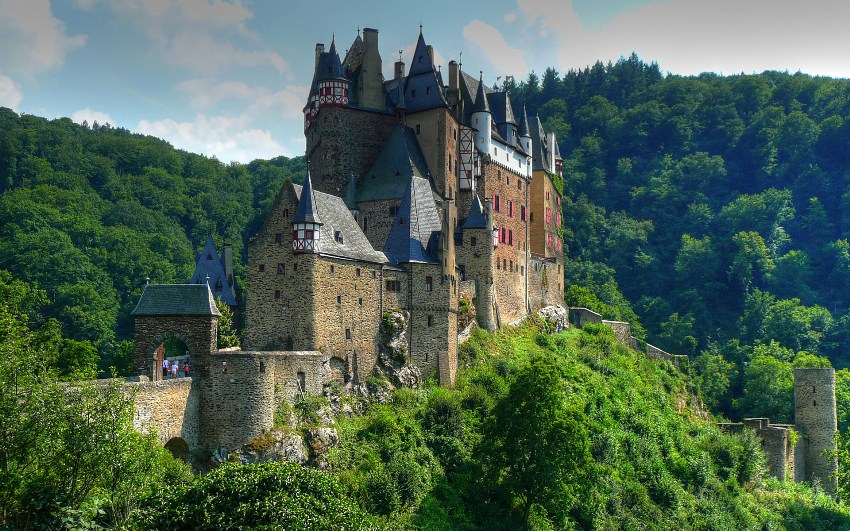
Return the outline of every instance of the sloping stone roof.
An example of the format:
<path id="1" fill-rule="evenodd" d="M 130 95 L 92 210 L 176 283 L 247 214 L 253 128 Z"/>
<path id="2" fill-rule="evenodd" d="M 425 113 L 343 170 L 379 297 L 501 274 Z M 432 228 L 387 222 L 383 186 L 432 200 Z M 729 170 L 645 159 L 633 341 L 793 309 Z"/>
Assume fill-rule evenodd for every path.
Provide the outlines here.
<path id="1" fill-rule="evenodd" d="M 193 275 L 189 282 L 191 284 L 209 284 L 210 288 L 215 294 L 219 298 L 226 304 L 230 306 L 236 306 L 237 303 L 230 285 L 227 278 L 222 257 L 218 255 L 211 235 L 209 236 L 205 245 L 201 252 L 196 258 L 196 267 Z"/>
<path id="2" fill-rule="evenodd" d="M 438 263 L 437 256 L 437 251 L 439 243 L 439 235 L 442 227 L 441 222 L 429 181 L 420 177 L 412 176 L 408 182 L 407 189 L 403 197 L 396 217 L 384 247 L 384 253 L 393 265 L 413 262 L 428 263 Z"/>
<path id="3" fill-rule="evenodd" d="M 374 263 L 386 263 L 387 259 L 382 252 L 374 250 L 358 225 L 342 198 L 332 195 L 313 190 L 316 209 L 321 217 L 323 224 L 320 230 L 318 250 L 320 255 L 333 256 L 343 258 L 366 261 Z M 294 191 L 299 200 L 305 187 L 293 184 Z M 338 241 L 337 232 L 342 242 Z"/>
<path id="4" fill-rule="evenodd" d="M 486 219 L 483 212 L 483 207 L 481 202 L 477 193 L 475 193 L 470 211 L 462 227 L 463 229 L 486 228 Z"/>
<path id="5" fill-rule="evenodd" d="M 356 202 L 392 199 L 399 199 L 404 196 L 411 176 L 428 178 L 429 174 L 427 164 L 413 130 L 399 124 L 393 132 L 370 170 L 366 175 L 357 192 Z"/>
<path id="6" fill-rule="evenodd" d="M 130 315 L 137 316 L 174 316 L 178 315 L 193 316 L 221 316 L 217 308 L 211 291 L 206 284 L 176 284 L 172 285 L 158 284 L 152 284 L 146 286 L 136 307 Z"/>

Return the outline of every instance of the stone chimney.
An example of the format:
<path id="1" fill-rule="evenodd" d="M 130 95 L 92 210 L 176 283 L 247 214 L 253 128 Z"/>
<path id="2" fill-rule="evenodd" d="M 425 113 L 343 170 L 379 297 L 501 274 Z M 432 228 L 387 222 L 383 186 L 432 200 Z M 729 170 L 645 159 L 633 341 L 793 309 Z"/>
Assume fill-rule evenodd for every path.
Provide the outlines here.
<path id="1" fill-rule="evenodd" d="M 382 62 L 378 46 L 378 30 L 370 28 L 364 28 L 363 33 L 364 50 L 361 65 L 361 71 L 358 89 L 359 102 L 362 107 L 374 109 L 383 109 L 385 102 L 383 87 Z"/>
<path id="2" fill-rule="evenodd" d="M 426 47 L 429 58 L 433 66 L 434 62 L 434 55 L 433 46 L 429 45 L 426 46 Z"/>
<path id="3" fill-rule="evenodd" d="M 318 67 L 318 64 L 320 57 L 321 54 L 324 53 L 324 44 L 321 43 L 317 43 L 315 49 L 315 58 L 314 69 Z"/>
<path id="4" fill-rule="evenodd" d="M 395 62 L 394 67 L 394 79 L 399 79 L 404 76 L 405 68 L 405 63 L 400 60 Z"/>
<path id="5" fill-rule="evenodd" d="M 233 286 L 233 264 L 232 245 L 228 243 L 225 243 L 223 249 L 223 256 L 225 272 L 227 281 L 229 286 Z"/>
<path id="6" fill-rule="evenodd" d="M 556 165 L 555 162 L 555 149 L 556 137 L 554 132 L 546 133 L 547 137 L 548 155 L 548 165 L 551 172 L 555 172 Z"/>

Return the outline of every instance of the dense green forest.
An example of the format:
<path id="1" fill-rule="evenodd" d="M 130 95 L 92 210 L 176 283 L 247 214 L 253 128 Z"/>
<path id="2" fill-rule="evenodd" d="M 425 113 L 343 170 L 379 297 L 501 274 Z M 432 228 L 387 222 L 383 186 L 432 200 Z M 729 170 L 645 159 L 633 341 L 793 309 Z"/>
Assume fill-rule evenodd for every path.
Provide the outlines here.
<path id="1" fill-rule="evenodd" d="M 57 321 L 65 338 L 93 345 L 101 353 L 100 372 L 112 365 L 125 370 L 132 331 L 131 313 L 147 278 L 156 283 L 186 282 L 192 275 L 196 254 L 211 233 L 220 247 L 225 242 L 231 243 L 237 256 L 243 254 L 248 236 L 256 230 L 277 191 L 286 179 L 303 180 L 305 160 L 281 158 L 244 165 L 227 163 L 177 150 L 162 140 L 99 124 L 79 125 L 66 118 L 50 121 L 0 108 L 0 268 L 46 292 L 48 300 L 40 317 Z M 235 261 L 237 278 L 244 275 L 244 260 Z"/>
<path id="2" fill-rule="evenodd" d="M 335 397 L 360 414 L 336 418 L 341 443 L 327 454 L 325 471 L 290 463 L 226 464 L 207 474 L 195 475 L 158 445 L 155 436 L 141 436 L 132 428 L 132 400 L 114 383 L 77 383 L 71 402 L 55 368 L 62 338 L 55 326 L 30 326 L 30 312 L 44 306 L 47 294 L 5 274 L 0 277 L 0 412 L 0 527 L 67 529 L 414 529 L 690 529 L 845 529 L 850 527 L 850 509 L 822 491 L 765 477 L 761 442 L 751 433 L 725 435 L 703 409 L 691 379 L 671 364 L 655 362 L 618 344 L 610 328 L 598 324 L 550 335 L 550 323 L 537 319 L 492 335 L 479 330 L 461 347 L 458 383 L 449 390 L 430 381 L 420 389 L 385 387 L 387 400 L 372 401 L 349 394 Z M 298 424 L 281 424 L 281 430 L 303 430 L 322 422 L 316 411 L 329 405 L 327 397 L 311 397 L 280 405 L 280 417 L 297 416 Z M 389 386 L 386 381 L 371 377 L 369 386 Z"/>

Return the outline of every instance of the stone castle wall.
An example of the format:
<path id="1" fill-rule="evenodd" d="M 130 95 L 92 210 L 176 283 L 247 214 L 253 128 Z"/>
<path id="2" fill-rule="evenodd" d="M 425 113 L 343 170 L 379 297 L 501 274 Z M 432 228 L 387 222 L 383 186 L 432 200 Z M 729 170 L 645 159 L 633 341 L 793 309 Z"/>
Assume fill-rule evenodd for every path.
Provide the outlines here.
<path id="1" fill-rule="evenodd" d="M 442 265 L 422 264 L 411 264 L 411 304 L 409 309 L 411 317 L 410 338 L 410 355 L 412 362 L 418 366 L 424 375 L 435 373 L 439 376 L 439 359 L 456 360 L 457 352 L 457 304 L 456 287 L 450 278 L 444 278 Z M 430 276 L 432 289 L 426 290 L 426 280 Z"/>
<path id="2" fill-rule="evenodd" d="M 364 177 L 373 164 L 397 123 L 395 116 L 381 112 L 348 108 L 325 108 L 319 110 L 317 119 L 306 132 L 306 151 L 314 189 L 344 198 L 350 175 L 355 175 L 358 186 L 362 185 Z"/>
<path id="3" fill-rule="evenodd" d="M 292 185 L 285 185 L 281 190 L 264 225 L 249 243 L 247 277 L 246 327 L 245 348 L 260 350 L 310 350 L 315 333 L 313 316 L 315 305 L 315 291 L 311 269 L 315 263 L 309 255 L 292 254 L 292 217 L 296 208 L 296 197 Z"/>
<path id="4" fill-rule="evenodd" d="M 546 261 L 540 256 L 532 254 L 528 266 L 528 282 L 529 304 L 532 309 L 537 309 L 551 305 L 564 305 L 562 278 L 563 280 L 562 264 L 556 262 Z"/>
<path id="5" fill-rule="evenodd" d="M 153 381 L 147 380 L 125 384 L 127 389 L 135 394 L 134 428 L 144 434 L 155 431 L 160 441 L 164 445 L 173 438 L 182 438 L 191 449 L 197 447 L 200 441 L 199 408 L 199 399 L 200 393 L 193 377 L 161 381 Z"/>
<path id="6" fill-rule="evenodd" d="M 391 214 L 400 206 L 401 198 L 400 199 L 367 201 L 362 202 L 357 205 L 359 209 L 358 218 L 358 224 L 363 231 L 373 248 L 378 249 L 382 249 L 385 244 L 395 220 L 395 215 Z M 365 182 L 368 186 L 369 177 L 367 177 Z"/>
<path id="7" fill-rule="evenodd" d="M 479 325 L 483 328 L 491 331 L 496 329 L 496 318 L 493 307 L 493 256 L 492 233 L 490 229 L 463 229 L 462 234 L 462 242 L 454 247 L 458 266 L 465 273 L 462 278 L 475 283 L 475 302 L 476 314 Z"/>

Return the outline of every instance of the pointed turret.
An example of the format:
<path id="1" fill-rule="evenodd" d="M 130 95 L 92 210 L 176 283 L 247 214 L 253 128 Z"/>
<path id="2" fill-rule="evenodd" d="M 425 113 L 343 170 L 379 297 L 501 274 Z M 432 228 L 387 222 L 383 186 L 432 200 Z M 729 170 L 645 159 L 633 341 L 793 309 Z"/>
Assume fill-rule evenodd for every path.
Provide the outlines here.
<path id="1" fill-rule="evenodd" d="M 229 306 L 233 307 L 237 305 L 236 299 L 233 291 L 232 280 L 228 278 L 224 260 L 217 252 L 212 236 L 213 235 L 209 235 L 204 247 L 201 252 L 196 258 L 196 267 L 192 277 L 189 282 L 191 284 L 202 284 L 206 283 L 214 293 L 216 298 L 220 299 Z"/>
<path id="2" fill-rule="evenodd" d="M 308 171 L 306 180 L 301 192 L 301 194 L 295 214 L 292 220 L 293 224 L 293 253 L 314 253 L 318 252 L 319 233 L 322 225 L 316 206 L 316 201 L 312 187 L 310 172 Z"/>
<path id="3" fill-rule="evenodd" d="M 476 148 L 483 153 L 489 155 L 492 141 L 492 118 L 483 81 L 483 71 L 480 75 L 476 96 L 471 116 L 471 125 L 475 129 L 474 136 L 474 143 Z"/>
<path id="4" fill-rule="evenodd" d="M 532 138 L 529 126 L 527 112 L 525 104 L 523 104 L 522 112 L 520 116 L 520 122 L 518 128 L 519 142 L 522 148 L 529 157 L 533 156 L 532 149 Z M 531 164 L 527 164 L 527 173 L 530 178 L 532 170 Z"/>
<path id="5" fill-rule="evenodd" d="M 425 43 L 421 29 L 407 78 L 404 79 L 405 102 L 407 106 L 406 112 L 411 114 L 419 111 L 442 107 L 447 107 L 443 85 L 434 64 L 432 48 Z"/>

